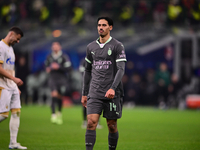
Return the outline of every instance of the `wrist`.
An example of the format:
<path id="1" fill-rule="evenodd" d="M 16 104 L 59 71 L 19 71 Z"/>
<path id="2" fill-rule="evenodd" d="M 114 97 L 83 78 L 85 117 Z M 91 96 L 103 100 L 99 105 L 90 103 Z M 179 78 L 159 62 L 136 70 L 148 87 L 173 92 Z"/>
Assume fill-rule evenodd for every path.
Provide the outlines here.
<path id="1" fill-rule="evenodd" d="M 115 87 L 111 87 L 109 88 L 115 91 L 117 89 Z"/>

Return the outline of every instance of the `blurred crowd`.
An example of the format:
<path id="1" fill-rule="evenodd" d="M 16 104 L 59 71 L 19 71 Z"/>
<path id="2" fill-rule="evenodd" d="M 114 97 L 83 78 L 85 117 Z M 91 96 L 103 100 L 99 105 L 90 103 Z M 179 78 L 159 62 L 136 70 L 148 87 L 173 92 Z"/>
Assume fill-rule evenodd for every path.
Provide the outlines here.
<path id="1" fill-rule="evenodd" d="M 200 24 L 200 0 L 108 0 L 33 0 L 0 0 L 0 23 L 1 27 L 5 27 L 24 24 L 30 28 L 34 26 L 75 25 L 86 25 L 96 21 L 97 16 L 109 16 L 113 19 L 115 24 L 120 24 L 124 26 L 135 24 L 146 24 L 150 23 L 156 26 L 185 26 L 198 27 Z M 133 70 L 130 72 L 126 72 L 123 78 L 125 96 L 124 101 L 124 105 L 128 107 L 133 107 L 136 105 L 152 105 L 164 109 L 173 107 L 174 108 L 185 108 L 185 98 L 187 94 L 200 93 L 199 87 L 199 78 L 192 78 L 192 80 L 184 81 L 170 70 L 166 62 L 161 62 L 157 68 L 148 68 L 145 73 L 136 72 L 127 62 L 127 70 Z M 35 104 L 42 103 L 40 104 L 48 103 L 49 105 L 51 99 L 50 94 L 50 90 L 47 85 L 47 79 L 48 75 L 45 70 L 32 73 L 30 71 L 30 65 L 28 62 L 29 55 L 16 54 L 16 76 L 20 78 L 24 81 L 24 85 L 20 89 L 22 92 L 22 102 L 26 104 L 35 103 Z M 74 103 L 80 104 L 82 75 L 81 70 L 73 69 L 70 73 L 70 78 L 71 92 L 65 95 L 64 102 L 67 105 Z"/>
<path id="2" fill-rule="evenodd" d="M 166 62 L 160 62 L 157 68 L 155 69 L 151 68 L 147 69 L 145 73 L 143 75 L 137 72 L 134 72 L 130 75 L 125 74 L 122 81 L 123 81 L 125 94 L 124 103 L 127 107 L 131 107 L 132 108 L 136 106 L 137 105 L 148 105 L 163 109 L 175 108 L 184 109 L 186 108 L 186 102 L 185 104 L 186 96 L 189 94 L 196 94 L 200 93 L 200 88 L 199 77 L 195 77 L 188 81 L 189 82 L 184 81 L 174 73 L 170 71 Z"/>
<path id="3" fill-rule="evenodd" d="M 199 25 L 200 21 L 200 0 L 116 0 L 94 0 L 96 1 L 90 0 L 30 0 L 0 0 L 0 7 L 1 11 L 0 16 L 1 20 L 1 25 L 15 25 L 13 24 L 24 22 L 28 24 L 33 25 L 38 24 L 36 23 L 47 25 L 65 23 L 69 23 L 73 25 L 84 23 L 89 23 L 94 20 L 99 16 L 106 15 L 111 17 L 116 21 L 114 22 L 119 22 L 125 25 L 132 23 L 144 23 L 153 22 L 157 25 L 193 25 L 191 26 Z"/>
<path id="4" fill-rule="evenodd" d="M 174 108 L 185 109 L 186 105 L 185 99 L 188 94 L 196 94 L 200 93 L 200 86 L 199 77 L 190 78 L 192 79 L 187 81 L 189 82 L 184 81 L 169 69 L 166 62 L 160 62 L 156 69 L 150 68 L 146 70 L 144 74 L 139 73 L 133 68 L 129 66 L 131 64 L 126 64 L 126 72 L 122 80 L 124 87 L 124 106 L 129 108 L 133 108 L 139 105 L 153 106 L 157 108 L 164 109 Z M 21 98 L 24 104 L 50 104 L 51 98 L 50 89 L 47 83 L 48 75 L 45 71 L 45 69 L 40 71 L 33 74 L 28 72 L 28 67 L 24 56 L 20 56 L 17 60 L 16 67 L 16 76 L 20 78 L 24 81 L 24 86 L 19 87 L 22 92 Z M 83 63 L 85 62 L 81 60 L 79 69 L 72 69 L 69 73 L 69 78 L 68 85 L 70 85 L 70 90 L 64 97 L 64 102 L 66 106 L 73 104 L 80 104 L 81 91 L 82 79 L 82 75 L 84 68 Z M 131 69 L 131 73 L 128 73 L 129 69 Z"/>

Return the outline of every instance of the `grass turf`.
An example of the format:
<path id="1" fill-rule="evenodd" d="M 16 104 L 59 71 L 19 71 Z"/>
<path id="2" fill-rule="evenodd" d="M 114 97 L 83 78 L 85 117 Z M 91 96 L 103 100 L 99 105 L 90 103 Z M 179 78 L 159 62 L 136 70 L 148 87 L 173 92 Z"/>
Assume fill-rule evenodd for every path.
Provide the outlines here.
<path id="1" fill-rule="evenodd" d="M 120 150 L 200 150 L 200 110 L 186 110 L 182 111 L 176 110 L 165 110 L 165 111 L 152 108 L 137 107 L 133 109 L 124 108 L 123 113 L 123 117 L 118 121 L 119 137 L 118 145 L 117 149 Z M 21 116 L 21 122 L 18 136 L 18 140 L 22 145 L 27 146 L 29 150 L 84 150 L 85 148 L 84 143 L 85 129 L 81 129 L 82 119 L 82 106 L 76 106 L 63 109 L 63 114 L 64 124 L 58 125 L 50 123 L 50 108 L 46 106 L 23 106 Z M 108 149 L 107 139 L 108 132 L 105 119 L 102 117 L 100 121 L 103 126 L 103 129 L 97 129 L 97 136 L 96 143 L 93 150 L 104 150 Z M 8 149 L 9 139 L 9 119 L 8 119 L 0 123 L 0 150 Z"/>

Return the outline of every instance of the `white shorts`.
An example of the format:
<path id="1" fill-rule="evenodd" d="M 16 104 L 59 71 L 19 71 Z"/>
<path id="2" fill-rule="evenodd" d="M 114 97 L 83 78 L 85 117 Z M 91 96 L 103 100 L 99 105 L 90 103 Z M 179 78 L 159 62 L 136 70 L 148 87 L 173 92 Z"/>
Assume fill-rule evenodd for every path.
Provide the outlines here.
<path id="1" fill-rule="evenodd" d="M 7 112 L 11 110 L 9 109 L 17 108 L 21 108 L 20 96 L 18 88 L 12 89 L 14 90 L 1 89 L 1 86 L 0 89 L 0 113 Z"/>

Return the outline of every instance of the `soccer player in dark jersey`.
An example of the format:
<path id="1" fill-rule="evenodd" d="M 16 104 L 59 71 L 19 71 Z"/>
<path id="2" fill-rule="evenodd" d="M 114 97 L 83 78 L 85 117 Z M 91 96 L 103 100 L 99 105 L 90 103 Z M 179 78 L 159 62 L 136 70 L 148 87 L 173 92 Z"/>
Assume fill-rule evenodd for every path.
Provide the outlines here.
<path id="1" fill-rule="evenodd" d="M 86 107 L 83 106 L 83 111 L 82 109 L 83 117 L 83 122 L 81 126 L 84 130 L 85 129 L 87 128 L 87 118 L 86 120 L 87 116 Z M 85 59 L 82 59 L 79 66 L 79 70 L 82 75 L 83 75 L 83 73 L 85 69 Z M 100 118 L 99 121 L 97 125 L 98 130 L 99 129 L 102 129 L 103 127 L 104 126 L 100 125 Z"/>
<path id="2" fill-rule="evenodd" d="M 118 138 L 117 119 L 121 118 L 122 114 L 122 105 L 123 89 L 121 80 L 124 74 L 126 58 L 125 51 L 123 44 L 110 36 L 110 32 L 113 27 L 113 21 L 108 17 L 100 17 L 97 21 L 97 26 L 99 37 L 96 41 L 91 42 L 87 47 L 85 61 L 86 59 L 85 69 L 83 79 L 82 97 L 81 101 L 83 106 L 87 107 L 87 128 L 86 132 L 85 137 L 86 150 L 92 150 L 96 140 L 96 129 L 99 118 L 103 110 L 103 115 L 106 119 L 109 132 L 108 137 L 109 150 L 115 150 L 117 146 Z"/>
<path id="3" fill-rule="evenodd" d="M 51 89 L 51 95 L 52 99 L 51 108 L 52 111 L 51 120 L 52 123 L 62 124 L 63 123 L 61 111 L 62 109 L 62 96 L 66 93 L 68 85 L 67 74 L 71 67 L 71 62 L 67 54 L 64 54 L 61 49 L 61 46 L 59 42 L 53 42 L 52 45 L 52 53 L 49 55 L 48 56 L 45 62 L 46 70 L 47 73 L 49 73 L 48 82 L 49 86 Z M 58 110 L 56 114 L 56 105 L 58 106 Z"/>

